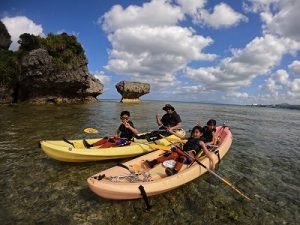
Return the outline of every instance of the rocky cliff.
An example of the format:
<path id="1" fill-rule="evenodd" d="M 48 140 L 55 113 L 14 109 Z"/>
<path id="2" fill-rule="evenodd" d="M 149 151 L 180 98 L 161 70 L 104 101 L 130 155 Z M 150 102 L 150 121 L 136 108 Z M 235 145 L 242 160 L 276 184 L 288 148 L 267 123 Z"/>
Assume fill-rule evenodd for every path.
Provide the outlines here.
<path id="1" fill-rule="evenodd" d="M 25 102 L 41 104 L 48 103 L 79 103 L 84 102 L 97 101 L 96 97 L 103 92 L 103 84 L 89 73 L 87 67 L 88 62 L 85 56 L 84 51 L 78 42 L 75 36 L 70 36 L 65 33 L 58 35 L 49 34 L 46 38 L 43 38 L 28 34 L 22 34 L 20 37 L 20 48 L 17 52 L 13 52 L 6 50 L 0 50 L 0 103 Z"/>
<path id="2" fill-rule="evenodd" d="M 122 96 L 121 102 L 128 103 L 126 102 L 133 103 L 139 103 L 140 101 L 139 97 L 146 94 L 150 92 L 150 84 L 146 83 L 136 82 L 122 81 L 115 85 L 117 90 Z"/>
<path id="3" fill-rule="evenodd" d="M 34 103 L 45 103 L 49 102 L 58 103 L 72 103 L 96 100 L 97 95 L 101 94 L 103 90 L 103 85 L 96 79 L 89 74 L 87 68 L 87 62 L 86 58 L 82 58 L 78 63 L 77 67 L 70 70 L 57 71 L 54 66 L 53 59 L 45 49 L 37 49 L 29 52 L 22 60 L 22 73 L 20 77 L 18 99 L 21 101 L 28 101 Z"/>

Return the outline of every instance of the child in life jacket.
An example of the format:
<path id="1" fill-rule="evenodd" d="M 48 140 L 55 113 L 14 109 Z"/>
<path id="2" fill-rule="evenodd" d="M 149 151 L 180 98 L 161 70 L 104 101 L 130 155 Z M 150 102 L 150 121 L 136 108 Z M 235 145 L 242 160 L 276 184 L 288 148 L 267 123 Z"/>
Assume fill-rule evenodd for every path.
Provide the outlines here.
<path id="1" fill-rule="evenodd" d="M 210 144 L 214 144 L 215 140 L 214 141 L 214 137 L 216 130 L 216 120 L 212 119 L 211 119 L 207 121 L 206 127 L 205 125 L 202 129 L 203 136 L 202 134 L 203 141 L 207 144 L 205 145 Z"/>
<path id="2" fill-rule="evenodd" d="M 92 144 L 87 143 L 86 140 L 83 140 L 84 145 L 88 148 L 93 147 L 99 147 L 104 148 L 129 145 L 134 136 L 138 134 L 138 131 L 134 126 L 132 121 L 130 121 L 130 112 L 128 111 L 122 111 L 120 115 L 121 122 L 122 122 L 120 126 L 118 128 L 114 136 L 115 137 L 105 137 L 101 140 Z"/>
<path id="3" fill-rule="evenodd" d="M 214 169 L 214 161 L 212 155 L 207 149 L 205 144 L 202 139 L 203 134 L 200 126 L 195 126 L 192 130 L 191 135 L 187 139 L 187 141 L 183 146 L 183 151 L 184 151 L 194 158 L 200 151 L 203 151 L 209 159 L 210 161 L 210 165 L 211 169 Z M 184 154 L 181 150 L 176 147 L 172 147 L 171 152 L 169 152 L 158 158 L 150 161 L 148 160 L 145 161 L 145 165 L 151 168 L 153 168 L 156 164 L 161 163 L 162 163 L 167 160 L 175 160 L 176 162 L 174 169 L 168 168 L 167 167 L 165 171 L 168 176 L 169 176 L 173 175 L 179 172 L 182 167 L 184 163 L 190 164 L 191 162 L 190 158 Z M 184 137 L 170 130 L 170 132 L 179 137 L 183 139 L 187 138 Z"/>

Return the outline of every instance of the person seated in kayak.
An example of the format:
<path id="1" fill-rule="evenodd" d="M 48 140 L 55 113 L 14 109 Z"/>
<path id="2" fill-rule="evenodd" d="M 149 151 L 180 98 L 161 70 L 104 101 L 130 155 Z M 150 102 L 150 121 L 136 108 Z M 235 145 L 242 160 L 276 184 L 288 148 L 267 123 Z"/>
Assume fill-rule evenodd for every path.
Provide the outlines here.
<path id="1" fill-rule="evenodd" d="M 132 140 L 134 136 L 136 136 L 139 132 L 134 126 L 132 121 L 129 120 L 130 116 L 130 112 L 128 111 L 122 111 L 120 115 L 120 118 L 122 122 L 118 129 L 117 130 L 115 136 L 117 139 L 118 137 L 120 138 L 128 140 Z"/>
<path id="2" fill-rule="evenodd" d="M 210 119 L 209 121 L 208 119 L 207 125 L 202 128 L 203 138 L 204 143 L 206 143 L 206 145 L 213 144 L 215 143 L 214 137 L 216 130 L 216 120 L 212 119 Z"/>
<path id="3" fill-rule="evenodd" d="M 118 128 L 114 136 L 112 137 L 105 137 L 101 140 L 92 144 L 87 143 L 87 141 L 83 140 L 85 146 L 89 148 L 90 147 L 96 147 L 98 146 L 103 148 L 106 147 L 112 147 L 128 145 L 133 138 L 133 137 L 139 133 L 137 129 L 134 127 L 133 122 L 129 120 L 130 116 L 130 112 L 128 111 L 122 111 L 120 115 L 120 118 L 122 122 L 120 126 Z"/>
<path id="4" fill-rule="evenodd" d="M 167 130 L 168 129 L 172 131 L 177 130 L 175 129 L 180 129 L 182 125 L 182 121 L 180 117 L 175 110 L 175 108 L 169 104 L 166 104 L 162 109 L 167 112 L 162 116 L 164 117 L 160 118 L 160 114 L 158 112 L 156 115 L 156 121 L 159 127 L 160 126 L 161 126 L 159 129 Z"/>
<path id="5" fill-rule="evenodd" d="M 203 151 L 209 159 L 210 161 L 210 165 L 211 169 L 214 169 L 214 161 L 211 153 L 207 150 L 206 146 L 202 139 L 202 128 L 199 126 L 195 126 L 192 130 L 191 135 L 187 139 L 187 141 L 183 146 L 183 151 L 187 152 L 192 158 L 196 157 L 199 152 Z M 150 161 L 148 160 L 145 161 L 145 165 L 150 168 L 153 168 L 156 164 L 161 163 L 162 163 L 167 160 L 175 160 L 176 162 L 175 166 L 172 170 L 172 168 L 166 168 L 165 172 L 169 176 L 173 175 L 179 172 L 182 167 L 184 163 L 190 164 L 191 162 L 190 158 L 184 154 L 181 150 L 176 147 L 172 147 L 171 152 L 167 152 L 162 156 L 156 159 Z M 185 137 L 175 133 L 175 132 L 170 129 L 169 130 L 170 132 L 179 137 L 183 139 L 187 138 Z"/>

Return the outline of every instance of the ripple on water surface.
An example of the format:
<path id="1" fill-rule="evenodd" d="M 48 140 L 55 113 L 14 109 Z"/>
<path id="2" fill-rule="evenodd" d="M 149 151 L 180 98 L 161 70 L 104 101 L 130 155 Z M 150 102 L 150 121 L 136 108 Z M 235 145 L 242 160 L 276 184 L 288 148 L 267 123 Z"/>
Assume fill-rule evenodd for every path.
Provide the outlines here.
<path id="1" fill-rule="evenodd" d="M 76 164 L 63 163 L 48 158 L 38 147 L 38 141 L 44 139 L 79 138 L 91 137 L 81 131 L 86 127 L 96 127 L 102 136 L 113 134 L 119 123 L 119 113 L 123 110 L 130 110 L 135 126 L 142 131 L 157 129 L 154 116 L 158 112 L 163 113 L 161 109 L 165 102 L 145 102 L 139 105 L 126 105 L 111 101 L 103 101 L 96 104 L 69 106 L 0 106 L 0 126 L 2 130 L 0 134 L 0 170 L 1 176 L 0 187 L 0 224 L 7 224 L 169 224 L 296 224 L 300 219 L 300 151 L 299 147 L 300 119 L 300 111 L 239 106 L 186 103 L 172 103 L 183 120 L 184 127 L 188 130 L 198 121 L 203 125 L 210 118 L 215 118 L 220 124 L 224 121 L 228 121 L 234 138 L 231 150 L 219 166 L 217 173 L 223 176 L 252 197 L 252 202 L 245 202 L 240 196 L 211 176 L 207 174 L 177 189 L 161 195 L 149 198 L 154 207 L 150 212 L 145 212 L 145 206 L 142 200 L 124 201 L 112 201 L 98 197 L 87 188 L 86 178 L 95 173 L 115 165 L 118 161 L 111 161 Z"/>

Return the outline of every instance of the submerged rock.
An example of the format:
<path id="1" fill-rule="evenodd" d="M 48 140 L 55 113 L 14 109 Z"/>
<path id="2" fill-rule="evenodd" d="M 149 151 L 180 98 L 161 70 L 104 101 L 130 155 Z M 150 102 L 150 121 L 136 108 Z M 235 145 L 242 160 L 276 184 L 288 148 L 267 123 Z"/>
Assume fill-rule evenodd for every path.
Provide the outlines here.
<path id="1" fill-rule="evenodd" d="M 96 101 L 97 95 L 101 94 L 103 90 L 103 86 L 100 81 L 89 74 L 87 68 L 87 59 L 83 56 L 76 66 L 77 67 L 70 70 L 57 70 L 53 62 L 54 60 L 47 50 L 41 48 L 30 51 L 22 60 L 22 72 L 19 83 L 18 101 L 27 101 L 32 103 L 41 104 L 49 102 L 52 103 L 73 103 L 91 101 Z"/>
<path id="2" fill-rule="evenodd" d="M 139 97 L 146 94 L 150 92 L 150 84 L 147 83 L 137 82 L 122 81 L 115 85 L 117 90 L 122 96 L 121 102 L 126 103 L 140 103 L 140 101 Z"/>

